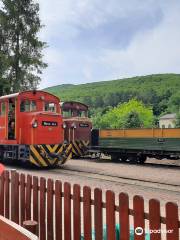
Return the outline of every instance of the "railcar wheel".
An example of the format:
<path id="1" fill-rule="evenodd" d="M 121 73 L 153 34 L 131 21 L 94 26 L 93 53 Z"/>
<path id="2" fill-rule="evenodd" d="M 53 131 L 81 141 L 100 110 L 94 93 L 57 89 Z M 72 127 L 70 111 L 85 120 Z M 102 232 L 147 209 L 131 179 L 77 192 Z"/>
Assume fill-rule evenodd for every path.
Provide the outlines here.
<path id="1" fill-rule="evenodd" d="M 119 162 L 120 160 L 120 159 L 119 155 L 115 154 L 112 154 L 111 157 L 111 161 L 114 162 Z"/>
<path id="2" fill-rule="evenodd" d="M 127 157 L 125 156 L 121 156 L 120 159 L 121 162 L 127 162 Z"/>
<path id="3" fill-rule="evenodd" d="M 143 156 L 138 156 L 137 159 L 137 163 L 142 164 L 144 164 L 146 160 L 146 156 L 142 155 Z"/>
<path id="4" fill-rule="evenodd" d="M 133 155 L 132 155 L 128 157 L 127 162 L 131 163 L 132 164 L 136 164 L 137 162 L 137 156 Z"/>
<path id="5" fill-rule="evenodd" d="M 111 160 L 114 162 L 127 162 L 127 160 L 128 160 L 126 156 L 122 156 L 117 154 L 113 154 L 112 156 L 111 154 Z"/>

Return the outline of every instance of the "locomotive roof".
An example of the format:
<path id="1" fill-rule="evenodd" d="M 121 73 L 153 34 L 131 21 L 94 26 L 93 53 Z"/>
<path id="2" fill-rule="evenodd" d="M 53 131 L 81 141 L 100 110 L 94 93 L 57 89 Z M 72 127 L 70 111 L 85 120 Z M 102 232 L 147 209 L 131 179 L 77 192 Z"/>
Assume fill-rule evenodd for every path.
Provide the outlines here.
<path id="1" fill-rule="evenodd" d="M 88 108 L 89 107 L 85 104 L 80 102 L 74 101 L 64 101 L 66 102 L 62 102 L 60 103 L 61 107 L 66 107 L 64 106 L 68 107 L 69 105 L 78 106 L 82 106 L 86 108 L 87 110 Z"/>
<path id="2" fill-rule="evenodd" d="M 0 100 L 5 99 L 14 98 L 20 96 L 22 94 L 32 92 L 33 94 L 34 91 L 39 93 L 51 95 L 52 96 L 59 100 L 60 99 L 56 96 L 50 93 L 40 90 L 26 90 L 28 91 L 24 91 L 20 92 L 7 95 L 3 96 L 0 97 Z"/>
<path id="3" fill-rule="evenodd" d="M 12 98 L 16 97 L 20 94 L 18 93 L 12 93 L 14 94 L 5 95 L 0 97 L 0 101 L 1 99 Z"/>

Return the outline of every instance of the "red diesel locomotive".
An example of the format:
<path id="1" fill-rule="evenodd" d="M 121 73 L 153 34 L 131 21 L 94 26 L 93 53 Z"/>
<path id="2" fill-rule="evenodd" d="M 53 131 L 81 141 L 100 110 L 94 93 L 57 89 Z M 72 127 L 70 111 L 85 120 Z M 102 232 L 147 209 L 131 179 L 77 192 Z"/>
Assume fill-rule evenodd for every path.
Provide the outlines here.
<path id="1" fill-rule="evenodd" d="M 87 151 L 87 146 L 89 145 L 91 137 L 92 122 L 91 121 L 88 117 L 88 106 L 82 103 L 73 101 L 62 102 L 61 104 L 63 119 L 64 137 L 65 141 L 72 144 L 72 147 L 73 157 L 80 157 L 84 155 Z"/>
<path id="2" fill-rule="evenodd" d="M 71 144 L 64 144 L 64 135 L 63 124 L 60 106 L 59 107 L 60 100 L 55 96 L 46 92 L 40 91 L 26 91 L 1 97 L 0 98 L 0 160 L 5 161 L 9 160 L 29 163 L 41 167 L 53 166 L 65 163 L 67 159 L 71 158 L 72 153 Z"/>

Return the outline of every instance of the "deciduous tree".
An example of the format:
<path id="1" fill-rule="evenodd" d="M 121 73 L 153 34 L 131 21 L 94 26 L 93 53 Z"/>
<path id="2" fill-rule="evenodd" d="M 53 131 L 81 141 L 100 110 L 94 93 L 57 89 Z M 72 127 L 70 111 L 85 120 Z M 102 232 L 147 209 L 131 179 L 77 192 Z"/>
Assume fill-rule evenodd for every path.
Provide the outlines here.
<path id="1" fill-rule="evenodd" d="M 102 115 L 101 119 L 99 122 L 99 127 L 104 128 L 122 128 L 141 127 L 152 127 L 154 123 L 154 118 L 152 108 L 146 106 L 141 102 L 137 100 L 133 99 L 129 101 L 129 102 L 121 104 L 106 113 L 107 114 Z"/>
<path id="2" fill-rule="evenodd" d="M 180 110 L 176 115 L 175 127 L 180 128 Z"/>

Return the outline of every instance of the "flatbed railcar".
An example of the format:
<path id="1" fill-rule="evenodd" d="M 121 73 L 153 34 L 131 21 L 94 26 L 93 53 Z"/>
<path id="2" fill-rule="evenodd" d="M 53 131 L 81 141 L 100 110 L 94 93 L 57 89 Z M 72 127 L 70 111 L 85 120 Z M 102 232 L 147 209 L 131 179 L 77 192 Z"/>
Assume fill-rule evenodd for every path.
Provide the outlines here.
<path id="1" fill-rule="evenodd" d="M 60 106 L 60 99 L 53 95 L 43 91 L 25 91 L 18 93 L 12 94 L 0 97 L 0 161 L 4 162 L 9 161 L 14 161 L 23 163 L 27 163 L 41 167 L 55 166 L 66 162 L 72 155 L 72 148 L 71 144 L 64 143 L 64 135 L 63 124 Z"/>
<path id="2" fill-rule="evenodd" d="M 92 123 L 89 117 L 88 116 L 88 106 L 85 104 L 80 102 L 74 101 L 65 101 L 67 102 L 63 102 L 60 104 L 62 111 L 63 120 L 64 136 L 64 140 L 69 143 L 72 144 L 72 150 L 73 158 L 77 158 L 86 155 L 91 138 Z"/>
<path id="3" fill-rule="evenodd" d="M 120 161 L 124 162 L 129 161 L 139 163 L 144 163 L 147 157 L 161 159 L 165 158 L 172 159 L 180 159 L 180 129 L 173 128 L 175 129 L 113 129 L 115 130 L 109 129 L 93 129 L 92 134 L 91 144 L 89 152 L 92 153 L 93 151 L 103 153 L 111 156 L 112 161 Z"/>

